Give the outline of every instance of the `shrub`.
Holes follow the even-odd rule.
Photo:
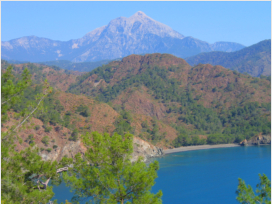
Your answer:
[[[45,126],[44,129],[45,132],[50,132],[52,129],[52,127],[50,126]]]
[[[29,142],[29,144],[34,143],[34,135],[32,134],[30,134],[27,139],[27,142]]]
[[[250,82],[252,83],[258,83],[259,82],[259,78],[255,78],[255,79]]]
[[[78,139],[78,133],[79,133],[78,129],[74,129],[71,135],[71,137],[69,137],[69,140],[72,141],[77,141]]]
[[[81,105],[77,108],[77,110],[75,111],[80,112],[78,113],[84,117],[89,117],[91,114],[89,108],[89,107]]]
[[[49,137],[48,136],[44,136],[41,141],[43,144],[47,146],[49,143]]]
[[[55,149],[59,147],[57,145],[53,145],[53,149]]]
[[[34,138],[34,136],[35,135],[31,134],[28,136],[28,140],[30,140]]]
[[[228,91],[233,91],[234,89],[234,84],[233,83],[229,83],[226,88],[225,90]]]
[[[212,92],[216,92],[217,90],[217,88],[215,86],[212,90]]]
[[[142,128],[148,128],[148,124],[146,120],[141,123]]]
[[[50,153],[52,150],[53,149],[50,148],[46,149],[46,151]]]
[[[34,128],[35,130],[39,130],[40,128],[39,124],[38,126],[37,124]]]

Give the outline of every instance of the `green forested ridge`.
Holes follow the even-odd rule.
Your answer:
[[[200,63],[206,64],[208,63],[214,65],[220,65],[229,69],[238,71],[241,73],[247,73],[252,76],[259,77],[260,75],[271,76],[271,40],[264,40],[254,45],[247,47],[235,52],[216,52],[202,53],[195,56],[189,57],[185,59],[189,64],[193,66]]]
[[[122,78],[116,78],[116,74],[120,74],[120,67],[122,67],[122,62],[105,65],[90,72],[77,77],[76,83],[71,84],[68,91],[75,94],[84,94],[110,104],[113,108],[119,112],[121,116],[114,120],[115,131],[121,134],[128,132],[135,134],[135,127],[132,125],[133,121],[123,117],[123,113],[130,112],[132,118],[134,117],[133,110],[126,110],[125,106],[118,108],[116,104],[111,103],[115,100],[119,100],[119,96],[129,90],[133,91],[138,90],[142,92],[143,87],[147,87],[147,93],[152,97],[152,101],[162,104],[166,109],[165,113],[167,118],[159,121],[171,126],[177,130],[179,136],[171,143],[175,146],[202,144],[206,142],[212,144],[220,143],[239,142],[244,139],[248,139],[259,133],[270,134],[270,122],[268,117],[270,113],[270,103],[263,101],[264,93],[269,94],[270,86],[267,82],[266,77],[256,78],[223,69],[214,67],[209,70],[208,75],[206,65],[199,65],[189,69],[187,74],[184,64],[178,64],[165,66],[164,59],[168,60],[175,57],[160,55],[156,55],[155,59],[151,54],[147,60],[145,59],[135,75],[135,69],[133,64],[128,65],[132,67],[123,67]],[[56,95],[54,90],[44,101],[43,107],[45,111],[41,113],[35,113],[35,117],[43,121],[45,130],[50,132],[50,128],[45,124],[64,126],[74,131],[76,127],[75,122],[71,123],[73,117],[71,112],[65,112]],[[40,92],[42,85],[36,85],[45,79],[46,76],[42,71],[44,67],[31,63],[26,65],[30,68],[30,73],[35,73],[35,78],[33,78],[33,85],[27,88],[24,92],[21,102],[16,104],[13,108],[17,113],[27,108],[27,100],[33,100],[36,93]],[[148,128],[143,127],[136,135],[146,140],[156,143],[162,140],[168,140],[167,135],[164,131],[160,132],[155,124],[157,120],[156,118]],[[91,115],[91,112],[88,107],[78,104],[73,112],[86,118],[86,122]],[[103,79],[105,82],[96,87],[84,81],[89,77],[95,83]],[[219,81],[229,80],[227,86],[221,85],[213,85],[215,80]],[[209,98],[210,92],[217,95],[209,104],[205,103]],[[164,65],[148,63],[160,59]],[[15,67],[15,72],[19,74],[22,73],[21,69]],[[77,127],[79,132],[86,131],[83,127]],[[68,137],[72,140],[76,140],[78,136]],[[253,102],[256,94],[259,102]],[[199,135],[207,136],[206,140],[201,137],[200,140]],[[9,64],[3,63],[2,69]],[[169,116],[174,119],[168,121]],[[206,78],[202,78],[203,74]]]
[[[233,76],[237,78],[225,87],[221,86],[212,88],[204,85],[200,90],[207,91],[199,95],[195,85],[204,84],[202,81],[194,82],[193,79],[199,71],[203,71],[202,65],[192,68],[189,72],[187,85],[181,80],[171,77],[172,72],[178,75],[184,71],[177,66],[169,66],[168,70],[165,66],[151,65],[144,65],[144,68],[140,68],[137,75],[126,72],[126,76],[111,85],[116,71],[119,67],[111,67],[110,64],[98,68],[78,78],[76,83],[70,86],[69,91],[76,94],[82,93],[94,97],[103,102],[110,102],[114,100],[123,92],[130,88],[140,90],[142,86],[147,87],[154,100],[164,104],[167,108],[167,115],[177,115],[177,119],[175,127],[180,134],[173,142],[173,146],[202,144],[206,142],[211,144],[235,142],[239,142],[244,139],[248,139],[261,132],[264,134],[270,134],[270,122],[267,117],[270,113],[270,103],[249,102],[253,95],[261,87],[265,87],[265,91],[270,90],[270,85],[265,85],[266,83],[257,78],[253,78],[242,74],[233,73]],[[198,101],[210,90],[214,93],[229,94],[240,92],[233,100],[231,105],[227,106],[229,99],[225,99],[223,103],[216,100],[212,101],[210,108],[204,105]],[[94,74],[98,76],[96,80],[104,79],[107,84],[98,88],[92,87],[82,83],[86,79]],[[208,80],[230,77],[232,76],[231,71],[224,70],[214,75],[214,78]],[[194,129],[179,128],[184,124],[193,125]],[[208,135],[207,140],[199,139],[197,135]],[[238,82],[239,78],[246,81],[243,83]],[[258,89],[252,92],[250,87]],[[177,102],[178,106],[172,106],[172,104]],[[209,83],[207,78],[205,84]]]

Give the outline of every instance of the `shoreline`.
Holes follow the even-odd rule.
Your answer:
[[[238,147],[242,145],[236,144],[218,144],[216,145],[202,145],[192,146],[180,147],[172,149],[169,149],[163,150],[164,154],[169,154],[179,152],[191,151],[207,149],[221,148]]]

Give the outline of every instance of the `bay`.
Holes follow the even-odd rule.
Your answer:
[[[259,181],[258,173],[265,174],[271,179],[271,145],[265,145],[263,146],[252,146],[210,149],[182,152],[174,153],[166,155],[160,158],[155,158],[151,160],[158,160],[160,164],[160,168],[155,186],[151,190],[155,193],[162,189],[163,195],[163,203],[170,204],[201,204],[210,204],[214,203],[227,204],[237,204],[235,191],[236,191],[238,183],[238,178],[242,178],[248,184],[255,188],[256,185]],[[57,199],[59,203],[66,200],[70,201],[73,195],[63,182],[60,186],[54,186],[53,188],[55,195],[53,199]]]

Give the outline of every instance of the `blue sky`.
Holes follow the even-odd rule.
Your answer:
[[[185,36],[190,36],[211,43],[219,41],[237,42],[247,46],[257,43],[262,40],[271,38],[271,1],[239,2],[235,2],[231,1],[227,2],[222,1],[214,2],[166,2],[90,2],[21,2],[1,1],[1,41],[6,41],[20,37],[34,35],[51,39],[65,41],[79,38],[83,36],[94,29],[108,24],[111,20],[121,16],[129,17],[138,11],[142,11],[151,18],[167,25]]]

